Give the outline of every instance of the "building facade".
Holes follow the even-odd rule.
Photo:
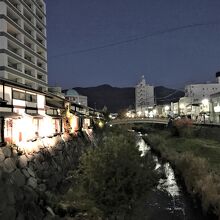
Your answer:
[[[220,92],[220,72],[217,72],[216,75],[217,83],[213,83],[199,84],[195,84],[187,85],[185,88],[185,97],[190,97],[191,99],[191,103],[195,104],[196,103],[198,104],[202,102],[202,100],[206,98],[209,99],[210,97],[210,95]]]
[[[153,108],[155,103],[154,94],[154,86],[150,86],[148,83],[147,85],[144,77],[143,75],[140,83],[139,82],[135,88],[135,99],[136,113],[141,114],[139,115],[145,116],[147,115],[149,110]]]
[[[84,106],[88,106],[87,96],[80,95],[77,91],[73,89],[68,89],[70,90],[65,91],[64,95],[67,100],[73,103],[74,103]]]
[[[1,133],[0,138],[1,142],[6,142],[16,144],[19,146],[21,146],[36,137],[41,137],[50,136],[56,133],[62,132],[62,119],[60,113],[61,109],[64,109],[64,99],[59,98],[59,99],[54,96],[50,96],[42,92],[28,88],[24,86],[19,85],[8,80],[0,80],[0,117]]]
[[[44,0],[0,0],[0,78],[7,79],[24,85],[30,88],[41,91],[47,91],[48,84],[47,65],[47,52],[46,29],[46,10]]]

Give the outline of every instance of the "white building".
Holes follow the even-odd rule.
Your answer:
[[[197,120],[197,119],[201,114],[207,116],[205,117],[209,117],[211,109],[210,108],[211,96],[216,93],[220,92],[220,72],[218,72],[217,74],[216,72],[217,83],[196,84],[187,85],[185,88],[185,97],[180,98],[179,103],[179,109],[180,115],[186,115],[191,116],[192,119]]]
[[[8,80],[0,80],[0,123],[1,127],[0,136],[0,146],[3,141],[16,144],[19,146],[25,145],[30,140],[36,137],[36,133],[40,137],[50,136],[58,132],[62,132],[62,121],[60,113],[60,109],[64,109],[64,105],[65,99],[59,98],[55,96],[49,96],[48,94],[22,86]]]
[[[70,89],[66,91],[64,95],[67,100],[73,103],[80,104],[78,105],[88,106],[87,96],[80,95],[77,91],[73,89]]]
[[[44,0],[8,0],[6,1],[0,1],[0,78],[7,79],[24,85],[30,88],[42,91],[47,91],[48,84],[47,67],[47,58],[46,25],[46,10]]]
[[[210,95],[220,92],[220,72],[218,72],[217,74],[216,72],[217,83],[213,83],[199,84],[195,84],[187,85],[185,88],[185,97],[190,97],[192,103],[201,103],[202,100],[206,98],[209,99],[210,97]]]
[[[135,96],[136,112],[142,115],[144,115],[148,114],[149,110],[153,108],[155,103],[154,100],[154,86],[149,86],[151,85],[147,84],[146,83],[144,76],[142,76],[142,80],[140,82],[135,88]]]

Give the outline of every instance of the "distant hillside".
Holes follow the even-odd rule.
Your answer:
[[[99,85],[101,86],[93,87],[89,87],[85,88],[79,87],[74,88],[79,94],[84,95],[88,97],[88,105],[93,108],[100,109],[101,109],[105,106],[107,107],[110,112],[117,112],[123,109],[130,107],[134,108],[135,104],[135,89],[131,87],[123,88],[121,88],[113,87],[109,85]],[[172,101],[176,101],[181,97],[185,94],[181,91],[177,91],[173,89],[165,88],[167,87],[158,86],[160,87],[155,87],[155,93],[157,104],[164,104],[168,103]]]

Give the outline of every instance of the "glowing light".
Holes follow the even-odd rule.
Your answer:
[[[220,111],[220,105],[219,104],[216,106],[214,106],[214,112],[219,113]]]
[[[145,110],[144,114],[145,112],[145,117],[148,117],[149,114],[147,110]]]
[[[203,105],[208,105],[209,104],[209,100],[207,99],[203,99],[202,102]]]
[[[180,109],[184,109],[185,106],[182,102],[180,105]]]
[[[105,124],[101,121],[99,121],[98,125],[101,129],[104,125]]]
[[[150,111],[149,113],[149,117],[152,118],[153,118],[154,114],[153,116],[153,111]]]
[[[70,125],[72,129],[71,128],[71,132],[76,132],[79,128],[78,121],[78,117],[74,115],[70,114],[73,116],[69,118],[71,119],[69,119],[70,121]]]
[[[155,108],[153,111],[153,115],[156,116],[157,112],[157,110]]]
[[[168,106],[169,105],[165,106],[165,111],[167,111],[171,108]]]
[[[137,114],[139,116],[139,118],[142,112],[140,111],[138,111]]]

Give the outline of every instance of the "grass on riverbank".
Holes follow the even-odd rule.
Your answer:
[[[186,186],[189,193],[201,200],[202,206],[205,212],[213,212],[220,217],[220,160],[220,145],[219,141],[202,138],[193,137],[193,135],[190,137],[177,137],[173,136],[167,131],[157,131],[157,133],[152,133],[148,136],[148,140],[151,144],[153,149],[160,154],[163,159],[169,160],[176,170],[182,176]]]

